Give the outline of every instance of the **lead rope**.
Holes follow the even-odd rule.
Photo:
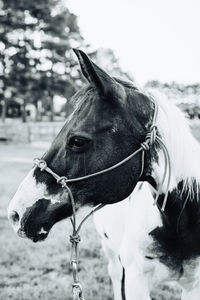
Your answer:
[[[60,184],[63,189],[67,190],[72,206],[72,217],[70,218],[72,225],[72,235],[70,235],[70,241],[72,245],[71,252],[71,258],[70,260],[71,262],[73,278],[72,289],[73,300],[84,300],[82,289],[82,287],[78,279],[78,262],[79,264],[78,255],[78,245],[81,240],[79,233],[84,222],[94,213],[106,205],[102,204],[101,204],[95,207],[90,213],[86,215],[77,228],[76,223],[76,210],[75,201],[72,193],[71,190],[67,184],[68,179],[64,176],[60,176],[51,170],[47,165],[46,161],[38,159],[34,159],[35,164],[41,171],[45,171],[51,174],[56,180],[58,184]]]
[[[149,133],[147,134],[144,142],[140,144],[140,148],[124,159],[116,164],[103,170],[84,176],[76,178],[70,179],[64,176],[60,176],[48,167],[46,161],[39,159],[34,159],[35,164],[41,171],[45,171],[50,174],[56,179],[57,183],[61,185],[63,189],[67,190],[72,206],[72,214],[71,221],[73,229],[70,237],[70,241],[72,244],[71,261],[73,276],[72,293],[73,291],[73,300],[84,300],[82,291],[82,287],[78,279],[78,245],[80,241],[80,237],[79,233],[81,228],[84,223],[92,214],[100,209],[106,205],[100,204],[93,209],[81,222],[77,228],[76,225],[76,210],[75,201],[72,193],[70,187],[69,189],[68,183],[80,181],[100,175],[108,172],[117,168],[126,162],[139,153],[142,152],[141,163],[141,167],[140,178],[142,175],[144,170],[145,152],[149,150],[151,146],[153,146],[156,142],[160,147],[163,152],[164,158],[164,171],[161,183],[156,193],[154,205],[156,205],[164,183],[168,174],[168,176],[166,188],[166,192],[161,209],[163,212],[166,206],[169,188],[171,177],[171,168],[170,157],[167,149],[165,145],[161,139],[158,135],[156,122],[157,118],[158,111],[158,107],[156,102],[154,102],[155,107],[154,110],[154,114],[151,128]]]

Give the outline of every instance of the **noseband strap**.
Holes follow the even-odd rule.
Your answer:
[[[164,143],[160,137],[159,137],[156,123],[157,119],[158,111],[158,107],[157,103],[153,100],[154,106],[154,113],[152,123],[150,130],[147,134],[144,142],[140,144],[140,147],[126,158],[108,168],[102,170],[85,176],[69,179],[64,176],[60,176],[47,166],[46,161],[39,159],[34,159],[35,164],[41,171],[45,171],[50,174],[56,179],[57,183],[61,185],[68,193],[72,206],[72,216],[71,220],[73,228],[73,232],[70,238],[72,245],[72,250],[71,261],[73,272],[73,276],[74,282],[72,286],[73,290],[73,299],[83,300],[82,293],[82,289],[77,277],[78,253],[78,244],[80,240],[79,232],[84,222],[95,212],[105,206],[105,204],[101,204],[95,207],[82,221],[78,227],[76,225],[76,210],[75,201],[71,190],[68,184],[89,179],[103,174],[111,171],[119,167],[124,164],[135,156],[139,153],[142,152],[141,163],[141,170],[139,178],[142,176],[144,170],[145,158],[145,153],[150,150],[152,146],[157,144],[163,152],[164,158],[164,171],[160,186],[156,192],[156,196],[154,201],[154,205],[157,204],[158,197],[162,191],[163,186],[167,176],[166,191],[165,196],[162,204],[161,211],[164,211],[166,206],[167,200],[171,177],[171,168],[170,157],[167,149]]]

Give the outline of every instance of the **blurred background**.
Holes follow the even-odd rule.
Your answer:
[[[158,90],[182,109],[191,122],[191,129],[195,136],[200,140],[200,42],[199,38],[200,22],[200,5],[198,0],[170,0],[166,1],[152,0],[97,1],[87,0],[0,0],[0,163],[1,167],[0,180],[0,299],[50,299],[71,299],[71,270],[69,262],[70,250],[68,235],[71,229],[68,220],[57,225],[46,242],[36,245],[16,237],[8,223],[6,210],[8,203],[20,182],[31,167],[33,158],[41,156],[60,129],[71,109],[68,100],[85,82],[71,48],[81,48],[99,65],[112,75],[137,82],[142,88]],[[99,299],[109,300],[113,299],[111,284],[107,274],[106,263],[91,219],[83,230],[84,239],[82,243],[80,272],[88,300]],[[173,286],[161,288],[154,294],[154,299],[179,299],[179,290]],[[86,212],[85,208],[80,214],[80,219]]]
[[[156,89],[165,94],[185,111],[189,118],[198,120],[200,116],[200,85],[199,80],[200,60],[199,56],[200,50],[199,40],[192,32],[197,30],[194,22],[197,10],[188,2],[188,7],[183,5],[186,1],[182,1],[182,6],[176,6],[179,1],[170,7],[170,3],[161,7],[157,1],[153,1],[150,7],[146,0],[139,1],[126,1],[122,4],[118,1],[103,2],[94,5],[94,1],[88,0],[82,2],[78,0],[69,1],[53,0],[44,1],[14,0],[0,0],[0,117],[0,140],[23,142],[29,142],[42,139],[50,139],[56,134],[69,111],[68,99],[83,85],[84,80],[80,73],[76,58],[71,49],[75,47],[80,48],[87,52],[95,61],[112,75],[137,81],[143,87]],[[191,35],[195,37],[191,42]],[[88,38],[84,38],[83,32]]]

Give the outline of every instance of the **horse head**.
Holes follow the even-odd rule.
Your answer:
[[[148,97],[140,91],[131,83],[114,78],[110,76],[89,59],[85,53],[79,50],[74,50],[78,58],[82,72],[87,81],[87,85],[78,91],[70,100],[70,104],[74,109],[68,117],[65,124],[53,142],[49,150],[41,157],[53,171],[61,176],[65,176],[69,179],[91,174],[107,168],[121,161],[139,148],[150,128],[153,116],[154,106]],[[16,232],[21,236],[25,236],[35,241],[45,239],[53,225],[57,222],[72,215],[72,206],[68,194],[56,181],[51,175],[35,166],[24,179],[10,203],[8,210],[8,216]],[[100,203],[109,204],[121,201],[131,193],[140,179],[141,167],[141,155],[138,154],[118,168],[97,176],[80,181],[68,183],[75,199],[77,209],[84,205],[94,206]],[[145,160],[143,179],[148,172],[148,159]]]

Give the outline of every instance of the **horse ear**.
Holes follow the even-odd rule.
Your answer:
[[[82,72],[85,77],[88,81],[90,83],[96,86],[100,92],[101,92],[105,95],[112,92],[113,95],[114,90],[118,90],[115,88],[120,85],[110,76],[93,62],[92,61],[84,52],[78,49],[73,49],[78,58]]]

